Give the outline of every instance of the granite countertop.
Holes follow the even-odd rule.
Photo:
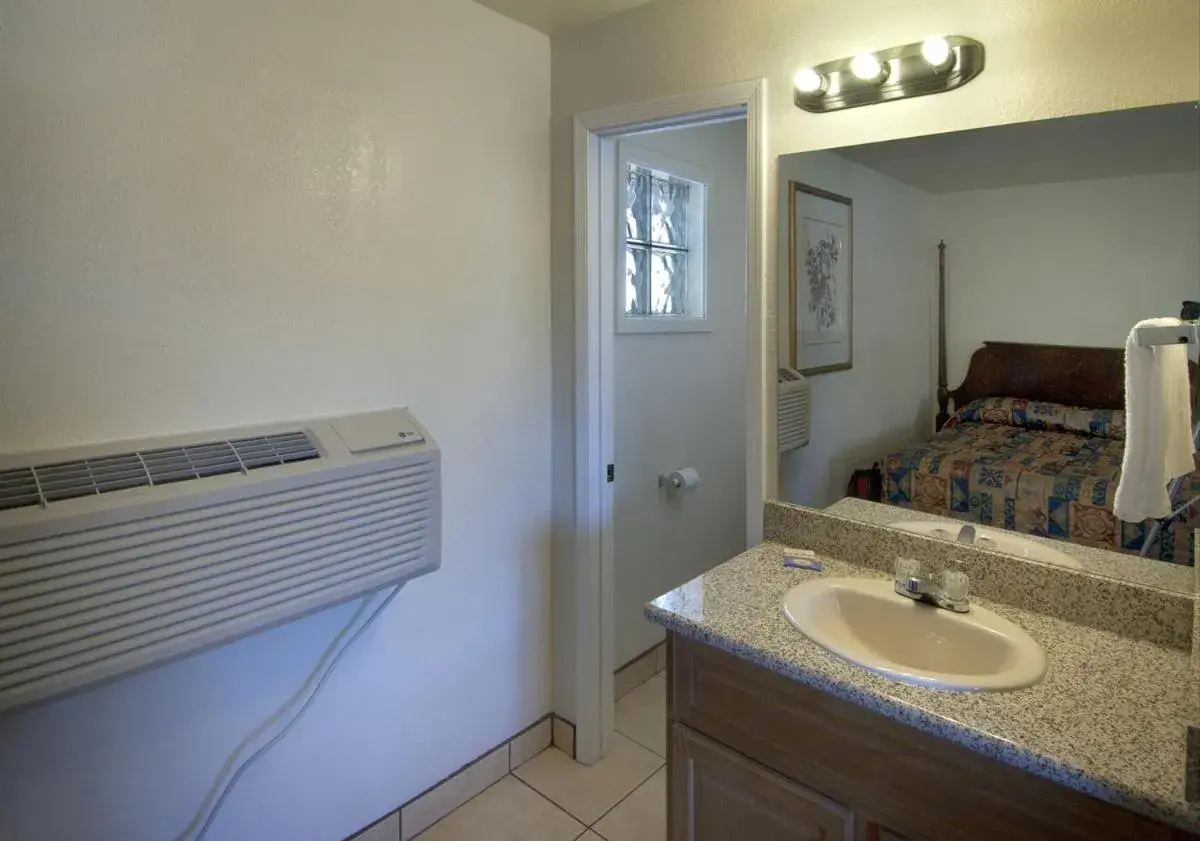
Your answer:
[[[1187,723],[1200,720],[1196,678],[1189,653],[985,600],[974,601],[1024,627],[1044,648],[1050,665],[1045,679],[1036,686],[1010,693],[959,693],[902,684],[842,660],[798,632],[781,613],[782,598],[790,588],[814,576],[886,578],[886,573],[824,557],[822,573],[783,568],[784,545],[766,542],[649,603],[646,616],[670,630],[725,651],[787,677],[1098,798],[1188,830],[1200,831],[1200,808],[1184,800]]]
[[[1021,537],[1047,546],[1077,559],[1086,571],[1125,581],[1191,595],[1196,591],[1196,570],[1189,566],[1156,560],[1150,560],[1136,556],[1034,535],[1020,534]],[[870,524],[885,527],[894,522],[906,520],[953,521],[949,514],[930,514],[917,510],[848,497],[823,509],[829,513]]]

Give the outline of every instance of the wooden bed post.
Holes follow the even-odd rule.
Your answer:
[[[938,284],[938,377],[937,398],[939,406],[939,412],[936,419],[935,431],[941,430],[949,418],[948,411],[949,394],[947,378],[946,343],[945,286],[945,271],[946,265],[945,258],[946,246],[943,239],[938,246],[939,255],[938,260],[939,265]]]

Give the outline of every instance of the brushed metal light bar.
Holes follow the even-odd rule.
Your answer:
[[[796,106],[811,113],[821,113],[948,91],[964,86],[984,70],[985,54],[983,43],[967,37],[954,35],[928,39],[924,41],[832,61],[802,69],[794,76],[794,101]]]

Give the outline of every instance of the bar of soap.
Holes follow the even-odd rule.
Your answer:
[[[811,550],[788,550],[785,554],[784,566],[790,568],[812,571],[822,571],[822,562],[816,558],[816,553]]]

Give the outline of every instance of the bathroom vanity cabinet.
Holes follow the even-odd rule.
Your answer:
[[[969,749],[796,682],[701,643],[670,632],[668,684],[669,767],[668,836],[671,841],[1000,841],[1053,839],[1067,841],[1182,841],[1198,837],[1000,762]]]

